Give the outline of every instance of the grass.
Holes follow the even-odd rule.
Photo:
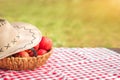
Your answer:
[[[119,7],[120,1],[118,0],[95,0],[89,1],[91,0],[0,0],[0,17],[3,17],[10,21],[10,22],[19,21],[30,23],[37,26],[41,31],[44,34],[42,35],[46,35],[51,38],[52,38],[55,47],[120,47],[120,18],[119,13],[120,15],[120,5]]]

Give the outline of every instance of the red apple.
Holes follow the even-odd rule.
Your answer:
[[[48,51],[49,50],[52,48],[52,40],[50,38],[43,36],[41,42],[40,41],[39,47],[40,49],[44,49]]]
[[[39,49],[37,53],[38,55],[42,55],[46,53],[47,53],[47,51],[43,49]]]
[[[33,57],[35,55],[33,54],[35,53],[31,52],[30,51],[29,56]]]
[[[29,57],[29,54],[27,52],[23,51],[18,53],[14,56],[17,57]]]

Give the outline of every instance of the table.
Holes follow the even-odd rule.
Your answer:
[[[118,53],[120,53],[120,48],[107,48],[114,51]]]
[[[120,55],[119,53],[120,49],[96,48],[54,48],[53,53],[46,63],[46,64],[41,67],[38,68],[32,71],[29,70],[25,71],[21,71],[3,70],[1,68],[0,73],[0,80],[2,79],[5,80],[42,80],[63,80],[120,80]]]

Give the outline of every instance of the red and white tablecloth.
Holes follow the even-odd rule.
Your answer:
[[[53,53],[49,59],[46,64],[41,67],[36,69],[33,71],[28,70],[26,71],[20,71],[4,70],[0,70],[0,80],[120,80],[120,54],[117,53],[108,49],[104,48],[55,48],[53,52]]]

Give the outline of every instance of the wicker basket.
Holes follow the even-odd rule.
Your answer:
[[[0,59],[0,68],[12,70],[32,70],[43,65],[44,63],[45,65],[45,63],[48,59],[52,53],[52,50],[49,51],[49,52],[43,55],[35,57],[26,57],[28,58],[24,57],[26,58],[22,57],[10,57],[2,59]]]

